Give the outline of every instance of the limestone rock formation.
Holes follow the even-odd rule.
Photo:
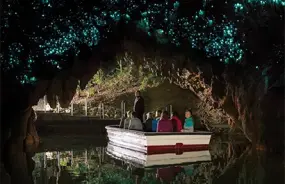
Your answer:
[[[82,61],[80,61],[76,56],[73,67],[70,70],[64,71],[59,72],[51,81],[47,88],[46,92],[47,96],[47,100],[51,108],[56,108],[57,102],[58,101],[61,107],[66,108],[68,107],[76,92],[78,84],[80,84],[80,88],[83,90],[86,86],[89,81],[97,71],[99,68],[97,64],[96,63],[96,59],[95,57],[91,57],[87,62],[86,60],[86,65],[82,65]],[[45,95],[43,94],[38,100],[43,96]]]

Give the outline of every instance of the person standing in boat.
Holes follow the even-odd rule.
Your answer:
[[[163,111],[162,116],[161,114],[161,118],[158,122],[157,127],[157,132],[173,132],[173,126],[172,122],[169,118],[169,113],[167,111]]]
[[[171,118],[173,125],[173,131],[176,132],[181,132],[182,128],[182,124],[181,120],[180,120],[177,112],[175,111],[174,111],[171,116]]]
[[[133,130],[143,131],[143,126],[141,120],[138,118],[136,113],[134,112],[132,112],[132,119],[131,117],[128,129]]]
[[[161,115],[162,111],[161,110],[157,110],[155,114],[155,117],[152,121],[152,130],[153,132],[157,132],[157,126],[158,122],[161,118]]]
[[[143,121],[143,116],[145,108],[144,105],[144,100],[142,96],[141,97],[141,93],[140,91],[136,91],[135,94],[135,98],[136,96],[134,103],[133,111],[136,113],[136,117],[140,119],[141,121],[142,123]]]
[[[185,120],[183,132],[194,132],[194,120],[193,118],[191,109],[187,109],[185,112],[185,118],[186,118]]]

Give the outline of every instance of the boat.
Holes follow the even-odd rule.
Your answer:
[[[117,146],[144,153],[148,155],[162,153],[171,153],[176,152],[176,154],[182,154],[183,152],[207,150],[209,145],[212,133],[204,131],[186,132],[147,132],[132,130],[125,129],[121,128],[117,125],[111,125],[105,127],[106,129],[108,138],[110,143]]]
[[[123,161],[125,163],[130,164],[137,168],[152,169],[157,168],[161,168],[173,166],[182,166],[204,162],[210,162],[211,160],[211,156],[209,150],[193,151],[189,152],[185,152],[182,154],[168,153],[158,154],[154,154],[148,155],[144,153],[135,151],[125,148],[120,147],[112,144],[113,143],[108,143],[107,150],[106,148],[106,153],[113,158]]]

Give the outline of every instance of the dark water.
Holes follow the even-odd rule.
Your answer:
[[[162,166],[149,168],[145,168],[141,165],[127,159],[118,159],[114,158],[108,154],[106,140],[102,137],[51,137],[43,137],[43,144],[32,158],[34,163],[33,171],[29,171],[32,175],[34,184],[71,184],[75,183],[98,184],[128,184],[139,183],[154,184],[158,183],[197,184],[202,184],[206,183],[213,184],[278,184],[284,183],[284,170],[283,159],[271,158],[264,152],[253,152],[248,145],[237,139],[231,140],[227,138],[217,137],[212,137],[209,153],[209,159],[201,160],[195,164],[195,159],[189,157],[190,163],[185,164],[167,165],[171,161],[166,159]]]

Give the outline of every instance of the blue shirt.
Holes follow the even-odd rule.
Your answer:
[[[157,130],[157,126],[159,119],[153,119],[152,122],[152,132],[156,132]]]
[[[194,121],[192,117],[188,118],[186,118],[185,121],[184,128],[189,128],[194,126]]]

